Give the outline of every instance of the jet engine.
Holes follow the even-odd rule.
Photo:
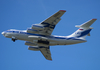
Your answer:
[[[30,46],[29,45],[28,50],[39,51],[39,47],[37,46]]]
[[[33,29],[27,29],[27,32],[30,33],[38,33],[40,31]]]
[[[37,44],[29,42],[25,42],[25,45],[32,46],[37,46]]]
[[[44,30],[45,29],[43,25],[39,24],[33,24],[32,27],[32,29],[39,30]]]
[[[45,35],[46,31],[47,30],[39,30],[28,28],[30,29],[27,29],[28,34],[29,33],[33,33],[38,34]]]

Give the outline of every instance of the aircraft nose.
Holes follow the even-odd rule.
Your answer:
[[[5,33],[3,32],[0,34],[5,35]]]

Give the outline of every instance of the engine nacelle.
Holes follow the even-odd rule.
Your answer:
[[[46,31],[47,30],[37,30],[29,28],[28,30],[27,28],[27,32],[30,33],[39,34],[43,35],[47,34]]]
[[[45,29],[43,25],[39,24],[33,24],[32,27],[32,29],[39,30],[44,30]]]
[[[29,45],[28,50],[39,51],[39,47],[37,46],[30,46]]]
[[[32,46],[37,46],[37,44],[29,42],[25,42],[25,45]]]
[[[27,29],[27,32],[30,33],[38,33],[40,31],[33,29]]]

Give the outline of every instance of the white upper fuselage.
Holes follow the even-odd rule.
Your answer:
[[[67,45],[80,43],[85,42],[87,41],[85,40],[73,37],[65,36],[56,36],[54,35],[48,36],[37,34],[27,33],[27,31],[25,30],[21,31],[23,30],[16,30],[12,29],[10,30],[9,30],[2,32],[3,35],[8,38],[13,38],[13,37],[18,40],[22,40],[27,41],[33,43],[35,43],[35,41],[42,40],[43,41],[47,41],[50,43],[48,44],[49,46],[56,45]],[[34,45],[37,46],[35,45],[39,46],[40,45],[44,46],[46,44],[37,43]]]

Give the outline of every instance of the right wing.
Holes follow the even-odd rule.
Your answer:
[[[27,32],[35,34],[47,35],[47,36],[51,35],[51,34],[54,29],[56,25],[61,19],[60,17],[66,12],[65,10],[61,10],[57,12],[45,20],[43,21],[39,24],[33,24],[31,29],[28,29]]]

